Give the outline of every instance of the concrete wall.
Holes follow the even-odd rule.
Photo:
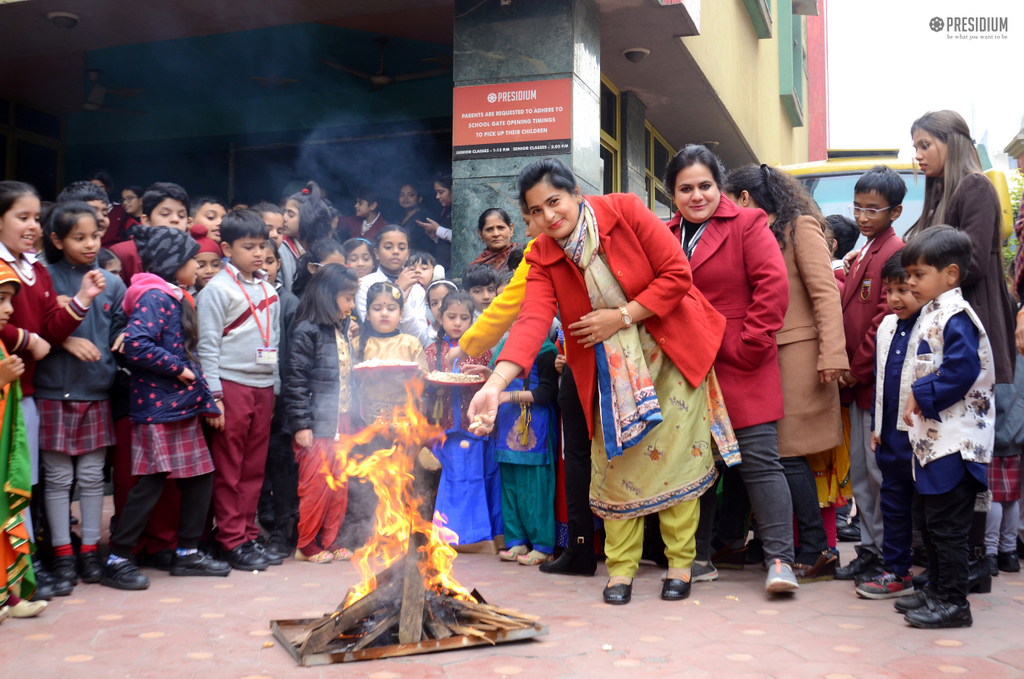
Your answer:
[[[787,164],[807,161],[809,152],[808,127],[793,127],[779,95],[780,83],[778,64],[778,4],[773,0],[773,38],[758,39],[742,0],[716,0],[701,4],[701,35],[682,38],[682,42],[700,67],[761,162]]]

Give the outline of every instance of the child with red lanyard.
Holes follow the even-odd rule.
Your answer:
[[[198,300],[199,334],[198,355],[222,415],[214,424],[216,431],[210,444],[215,465],[213,503],[218,532],[217,537],[229,565],[240,570],[262,570],[282,562],[280,555],[270,553],[256,539],[261,534],[255,519],[264,477],[275,397],[279,389],[278,352],[281,304],[272,284],[267,282],[262,267],[269,231],[261,217],[252,210],[238,210],[227,214],[221,224],[221,249],[230,262],[205,287]]]

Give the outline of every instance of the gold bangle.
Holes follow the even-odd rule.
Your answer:
[[[505,385],[503,389],[507,389],[510,383],[510,381],[503,376],[500,372],[494,370],[493,374],[498,377],[502,379],[504,381]]]

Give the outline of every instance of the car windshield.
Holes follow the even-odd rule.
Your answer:
[[[804,175],[796,177],[806,185],[822,212],[826,216],[837,214],[852,218],[847,208],[853,203],[855,185],[862,172],[846,174]],[[903,203],[903,212],[894,225],[895,233],[902,237],[909,228],[917,221],[923,209],[924,187],[924,180],[923,176],[915,183],[914,175],[909,171],[899,173],[907,185],[908,191]],[[861,235],[855,247],[861,247],[866,239]]]

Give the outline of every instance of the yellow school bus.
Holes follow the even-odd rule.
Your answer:
[[[789,165],[780,167],[805,184],[825,215],[840,214],[850,217],[847,207],[853,202],[854,186],[861,175],[875,165],[885,165],[900,173],[907,185],[908,191],[903,203],[903,212],[893,226],[900,237],[915,223],[921,214],[923,207],[925,176],[919,172],[915,174],[912,160],[899,160],[897,149],[836,150],[829,149],[827,160]],[[1003,214],[1002,233],[1004,240],[1012,235],[1013,220],[1007,180],[1003,172],[991,169],[985,172],[996,188]]]

